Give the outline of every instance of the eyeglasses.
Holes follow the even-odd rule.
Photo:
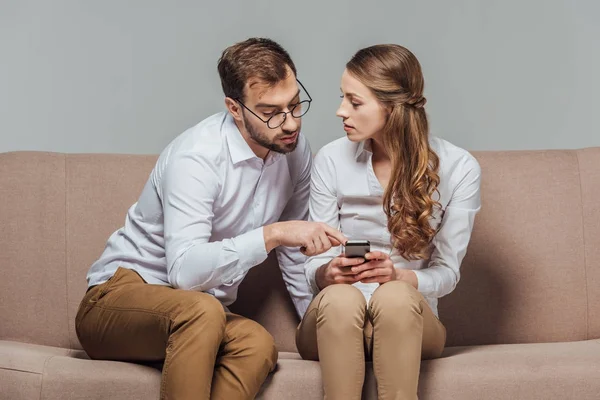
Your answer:
[[[276,129],[283,125],[285,122],[288,114],[295,118],[299,118],[306,114],[310,108],[310,105],[312,101],[311,97],[305,88],[299,80],[297,80],[298,83],[302,88],[307,95],[309,100],[303,100],[296,104],[287,112],[279,112],[274,114],[266,120],[264,120],[258,115],[250,109],[237,98],[234,99],[247,110],[259,119],[264,123],[266,123],[267,127],[271,129]]]

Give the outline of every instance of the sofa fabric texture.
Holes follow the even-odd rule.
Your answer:
[[[482,168],[482,203],[456,291],[440,300],[439,314],[448,331],[447,347],[441,359],[423,361],[419,385],[420,399],[600,399],[600,147],[575,150],[474,152]],[[99,256],[109,235],[123,224],[127,209],[135,202],[155,162],[156,156],[104,154],[69,154],[38,152],[0,153],[0,269],[0,399],[157,399],[160,382],[160,367],[119,362],[90,360],[79,345],[74,328],[75,313],[87,287],[85,277],[90,264]],[[238,299],[230,310],[259,321],[274,337],[280,353],[277,369],[264,384],[258,399],[322,399],[319,362],[301,360],[296,351],[294,337],[298,319],[283,284],[275,257],[270,256],[265,263],[252,269],[241,286]],[[376,383],[368,365],[363,398],[376,400]]]

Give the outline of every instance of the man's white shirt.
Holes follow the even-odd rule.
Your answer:
[[[138,200],[128,211],[124,226],[111,235],[101,256],[91,267],[87,276],[89,286],[101,284],[109,279],[119,266],[135,270],[147,283],[167,285],[177,288],[201,291],[212,294],[226,306],[232,304],[236,299],[239,285],[250,269],[264,261],[267,256],[262,227],[279,221],[307,219],[312,159],[310,147],[305,137],[299,134],[297,150],[285,155],[270,151],[265,161],[255,155],[242,136],[229,113],[223,112],[210,117],[180,135],[167,146],[161,154]],[[306,258],[295,248],[277,247],[276,252],[283,278],[299,315],[303,315],[313,297],[304,275],[303,266]]]

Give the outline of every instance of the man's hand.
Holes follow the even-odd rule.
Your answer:
[[[418,280],[414,271],[405,269],[395,268],[388,254],[376,251],[365,254],[365,258],[369,261],[361,265],[352,267],[352,273],[356,274],[356,280],[365,283],[377,283],[382,284],[394,280],[401,280],[407,282],[417,289],[418,285]]]
[[[344,254],[340,255],[341,256],[336,257],[326,264],[322,265],[316,272],[316,281],[317,285],[321,290],[330,285],[335,284],[352,284],[358,281],[355,274],[352,270],[352,268],[366,261],[362,258],[346,258]]]
[[[298,221],[288,221],[284,222],[278,222],[264,227],[264,234],[267,253],[277,246],[296,247],[300,247],[303,254],[310,256],[320,254],[328,250],[332,247],[345,243],[347,239],[342,233],[326,224],[318,222]]]

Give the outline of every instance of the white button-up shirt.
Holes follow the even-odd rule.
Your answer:
[[[239,284],[251,268],[264,261],[267,256],[262,226],[285,220],[306,220],[308,216],[308,202],[312,159],[310,147],[304,136],[300,134],[297,149],[287,155],[271,152],[264,161],[253,153],[228,113],[219,113],[208,118],[185,132],[172,141],[161,154],[137,202],[128,211],[124,226],[112,234],[101,257],[92,265],[87,276],[89,286],[102,283],[109,279],[119,266],[135,270],[150,284],[170,285],[177,288],[201,291],[212,294],[226,306],[235,301]],[[306,258],[295,248],[278,247],[276,252],[285,283],[299,314],[303,315],[312,298],[312,293],[305,279],[303,267]]]
[[[461,278],[459,269],[467,248],[476,215],[480,208],[480,167],[475,158],[466,151],[434,136],[430,138],[430,145],[440,159],[439,174],[440,178],[439,197],[433,196],[441,205],[441,210],[435,210],[431,225],[440,229],[431,244],[431,255],[429,260],[406,261],[391,245],[391,236],[387,228],[387,217],[383,209],[383,189],[374,172],[370,141],[355,143],[344,137],[328,144],[319,151],[314,160],[311,182],[310,207],[310,220],[324,222],[340,230],[349,239],[370,240],[372,251],[382,251],[390,255],[395,267],[414,270],[418,279],[418,289],[424,296],[433,311],[437,316],[437,299],[451,292]],[[305,266],[305,272],[314,294],[319,291],[315,278],[316,270],[342,252],[340,245],[320,255],[309,258]],[[353,284],[362,291],[368,302],[379,283],[357,283]]]

